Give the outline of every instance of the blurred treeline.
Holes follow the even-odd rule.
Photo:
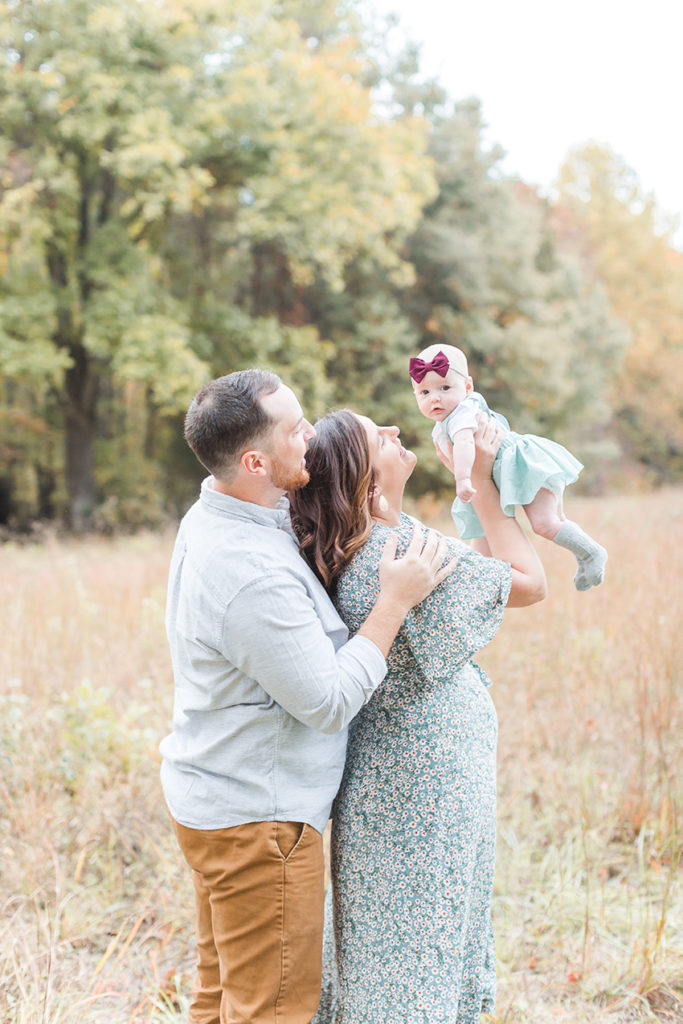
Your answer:
[[[403,439],[422,454],[412,493],[441,490],[449,484],[431,452],[429,424],[417,415],[406,370],[408,357],[430,342],[452,342],[466,349],[477,386],[517,429],[547,434],[571,447],[587,464],[582,480],[595,489],[682,479],[683,257],[672,245],[672,232],[629,168],[607,148],[588,144],[570,153],[552,203],[523,182],[504,179],[498,168],[503,153],[484,141],[481,109],[475,99],[455,103],[421,74],[416,51],[392,52],[381,29],[366,22],[368,3],[340,0],[0,0],[0,523],[22,529],[37,518],[66,520],[74,528],[152,525],[190,503],[202,474],[182,441],[182,415],[195,390],[210,377],[255,364],[271,367],[296,388],[309,418],[343,404],[402,427]]]

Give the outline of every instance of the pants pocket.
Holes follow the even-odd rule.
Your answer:
[[[276,822],[276,833],[275,837],[278,848],[283,858],[287,860],[295,849],[303,835],[306,827],[305,823],[297,822]]]

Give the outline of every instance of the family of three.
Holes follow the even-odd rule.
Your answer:
[[[163,790],[179,845],[192,871],[196,900],[197,972],[189,1015],[190,1024],[473,1024],[495,1004],[495,964],[490,908],[494,866],[496,718],[485,675],[471,659],[497,632],[505,607],[531,605],[546,594],[543,566],[516,520],[504,512],[491,474],[501,438],[495,419],[481,419],[474,433],[469,499],[485,537],[485,553],[425,528],[402,511],[403,492],[417,459],[399,440],[399,430],[345,410],[327,415],[312,427],[292,390],[271,372],[246,369],[212,381],[195,396],[185,420],[186,440],[208,473],[198,500],[181,522],[170,568],[167,625],[175,683],[173,732],[161,742]],[[332,883],[325,903],[322,833],[332,812]],[[454,470],[448,447],[441,458]]]

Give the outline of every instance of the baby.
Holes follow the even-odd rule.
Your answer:
[[[476,493],[470,478],[475,453],[474,440],[478,413],[483,412],[496,419],[503,431],[503,439],[494,463],[493,478],[500,493],[501,506],[506,515],[514,516],[517,504],[524,507],[534,533],[568,549],[576,556],[578,567],[574,580],[577,590],[586,590],[603,582],[608,553],[575,523],[565,518],[562,505],[563,488],[578,478],[583,465],[562,446],[548,439],[529,434],[521,435],[511,431],[504,417],[490,410],[483,396],[474,390],[465,355],[461,350],[449,345],[434,345],[422,351],[419,356],[410,360],[409,369],[419,410],[435,423],[432,434],[435,444],[447,455],[452,455],[457,497],[452,506],[452,515],[463,539],[483,537],[484,532],[470,501]]]

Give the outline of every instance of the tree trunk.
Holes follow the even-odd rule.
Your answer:
[[[96,498],[94,472],[93,444],[95,435],[96,411],[96,376],[89,353],[81,346],[71,349],[73,364],[66,372],[65,381],[66,400],[65,419],[65,451],[66,481],[68,500],[68,523],[74,532],[81,533],[89,529]]]
[[[92,357],[82,343],[82,331],[76,327],[68,293],[69,272],[67,258],[58,244],[52,239],[47,242],[47,260],[50,277],[61,299],[57,309],[57,327],[54,337],[55,344],[69,353],[71,364],[65,372],[63,403],[65,423],[65,469],[68,504],[67,509],[67,523],[74,532],[81,533],[89,529],[96,498],[95,490],[93,445],[95,434],[97,387],[97,373]],[[88,212],[89,190],[85,183],[81,192],[79,246],[84,251],[88,238]],[[78,279],[82,307],[87,301],[90,285],[84,273]]]

